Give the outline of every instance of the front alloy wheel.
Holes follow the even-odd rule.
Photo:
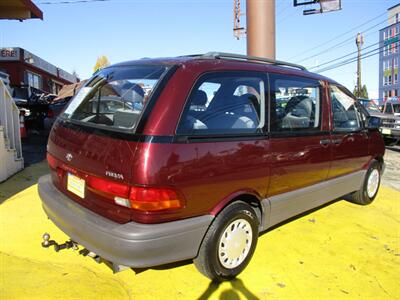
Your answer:
[[[365,205],[370,204],[375,198],[378,192],[380,184],[381,178],[381,165],[378,161],[374,160],[371,164],[367,172],[362,186],[359,191],[354,192],[351,196],[351,201],[358,204]]]

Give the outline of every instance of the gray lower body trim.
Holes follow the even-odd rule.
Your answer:
[[[270,215],[264,219],[263,229],[264,230],[292,217],[322,205],[340,197],[360,189],[363,183],[366,174],[366,170],[362,170],[357,172],[332,179],[307,187],[293,191],[273,196],[262,201],[262,208],[270,207]],[[265,209],[264,213],[269,213]]]
[[[117,264],[133,267],[148,267],[195,258],[203,238],[214,217],[210,215],[206,215],[187,219],[159,224],[143,224],[132,222],[121,224],[113,222],[83,207],[66,196],[55,188],[51,181],[50,176],[46,175],[39,179],[38,188],[44,210],[50,219],[65,233],[72,239],[103,258]]]

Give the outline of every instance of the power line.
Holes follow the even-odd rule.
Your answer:
[[[352,41],[353,41],[354,37],[350,37],[340,42],[321,51],[313,55],[307,57],[301,60],[296,62],[296,63],[300,63],[304,61],[308,60],[324,53],[329,52],[337,48],[345,45]],[[383,23],[387,21],[386,19],[370,27],[363,31],[361,32],[364,33],[365,33],[369,31]]]
[[[287,14],[279,20],[276,21],[277,24],[284,23],[282,22],[288,19],[288,18],[294,15],[297,11],[294,9],[293,10],[291,13]]]
[[[334,59],[323,63],[316,66],[306,68],[310,70],[320,68],[320,67],[331,63],[341,59],[349,56],[358,52],[356,50],[345,55]],[[381,42],[377,42],[375,43],[363,48],[363,50],[370,48],[380,43]],[[400,34],[397,34],[390,38],[393,38],[399,36]]]
[[[334,68],[338,66],[344,65],[356,61],[358,56],[354,56],[356,57],[353,57],[343,61],[337,63],[326,67],[316,71],[317,73],[326,71],[328,69]],[[362,54],[361,57],[365,56],[368,54],[370,54],[375,51],[380,50],[378,53],[380,53],[384,51],[384,48],[390,45],[395,44],[399,47],[399,42],[397,41],[389,43],[388,43],[369,51]],[[392,37],[393,38],[400,35],[400,34],[398,34]],[[372,46],[374,45],[371,45],[368,47]]]
[[[316,72],[318,73],[323,72],[328,69],[334,68],[341,65],[347,64],[353,62],[357,60],[358,56],[355,56],[348,59],[334,64],[318,70]],[[379,47],[364,53],[361,56],[361,58],[378,50],[380,50],[384,47]]]
[[[365,25],[383,16],[384,15],[386,15],[386,12],[383,13],[361,24],[356,26],[345,32],[340,34],[333,38],[323,43],[317,45],[302,52],[297,54],[289,59],[290,60],[297,57],[301,56],[304,54],[309,52],[309,51],[317,49],[322,47],[340,38],[349,33],[354,31],[354,30],[364,26]]]
[[[359,57],[353,57],[349,59],[342,62],[340,62],[331,66],[329,66],[320,70],[317,70],[316,73],[320,73],[324,72],[341,67],[357,61],[357,58]],[[383,48],[386,46],[382,46],[367,52],[362,55],[361,56],[361,60],[365,59],[378,54],[384,51],[385,50],[381,48]],[[379,50],[378,52],[374,53],[372,53],[376,51]]]
[[[355,59],[346,63],[341,64],[330,68],[328,68],[318,72],[318,73],[322,73],[328,71],[339,68],[346,65],[350,64],[357,61],[357,58],[355,58]],[[370,57],[380,54],[380,53],[384,51],[382,50],[375,53],[371,54],[367,56],[362,57],[361,60],[363,60]]]
[[[354,31],[354,30],[364,26],[372,21],[377,19],[386,14],[386,12],[384,13],[379,15],[357,26],[337,36],[330,40],[320,44],[301,53],[291,58],[297,57],[303,54],[308,52],[310,50],[314,50],[321,47],[326,45],[326,44],[338,39],[347,34]],[[374,26],[372,27],[375,27],[380,24],[386,21],[386,18],[385,20]],[[348,41],[348,39],[344,41],[340,43],[342,43],[346,41]],[[367,29],[366,31],[368,31]]]

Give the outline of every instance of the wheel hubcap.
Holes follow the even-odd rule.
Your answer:
[[[379,171],[376,169],[374,169],[370,174],[368,179],[367,186],[367,193],[369,198],[373,198],[376,193],[379,185]]]
[[[219,260],[223,267],[230,269],[236,268],[238,266],[244,261],[248,254],[250,250],[252,242],[253,235],[251,226],[249,222],[243,219],[238,219],[229,224],[224,231],[221,237],[219,242],[218,253]]]

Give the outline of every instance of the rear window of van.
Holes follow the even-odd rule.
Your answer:
[[[134,129],[138,123],[145,106],[163,75],[167,70],[167,66],[152,66],[122,66],[106,68],[96,73],[71,101],[62,116],[72,121],[91,126],[125,130],[130,129]]]

